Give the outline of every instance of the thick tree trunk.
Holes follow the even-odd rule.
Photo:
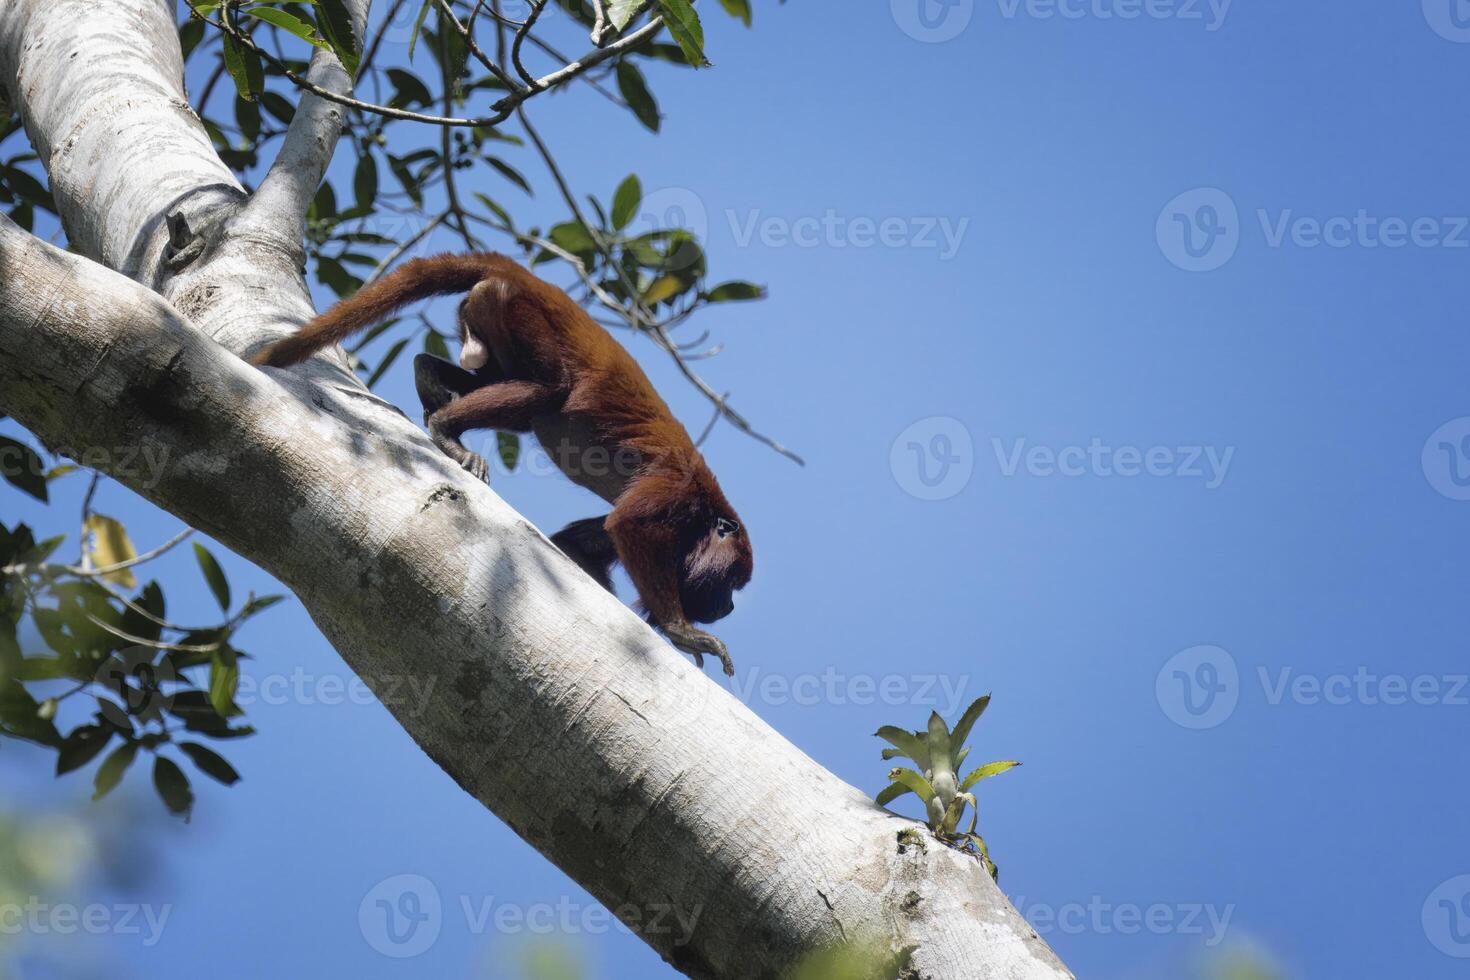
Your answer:
[[[428,708],[397,715],[406,732],[456,781],[610,908],[641,920],[670,905],[698,923],[685,944],[679,929],[643,929],[642,936],[681,972],[707,978],[779,977],[807,952],[832,943],[870,939],[891,950],[913,947],[909,976],[962,980],[1071,976],[973,860],[943,846],[825,771],[666,645],[623,605],[583,575],[522,518],[442,456],[410,421],[325,359],[297,372],[256,371],[235,355],[292,329],[312,311],[301,271],[300,214],[332,151],[337,123],[333,106],[307,99],[286,142],[290,159],[249,198],[214,154],[184,96],[172,6],[165,0],[5,0],[0,6],[0,78],[48,169],[75,256],[46,245],[0,217],[0,406],[52,447],[149,447],[169,460],[155,484],[118,472],[120,480],[278,577],[292,588],[349,666],[367,681],[408,676],[435,681]],[[206,250],[176,275],[164,263],[168,216],[183,213]],[[347,85],[333,60],[313,64],[319,85]]]

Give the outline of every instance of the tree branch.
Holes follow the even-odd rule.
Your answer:
[[[275,161],[240,216],[241,228],[257,228],[277,234],[299,249],[306,232],[306,209],[317,190],[335,151],[342,128],[344,113],[338,105],[323,97],[305,94],[297,107]],[[334,53],[315,47],[306,77],[321,88],[344,95],[352,91],[352,80]],[[348,8],[359,31],[366,22],[369,0],[352,0]]]
[[[448,460],[403,413],[366,392],[354,376],[319,359],[290,372],[254,370],[236,355],[292,328],[312,312],[304,283],[276,244],[226,230],[183,273],[162,274],[166,216],[188,208],[232,214],[241,196],[182,97],[178,49],[168,0],[4,0],[0,5],[0,72],[51,175],[74,244],[98,262],[54,248],[0,217],[0,408],[51,447],[155,445],[169,462],[157,473],[115,472],[121,482],[280,579],[293,590],[351,669],[364,679],[417,676],[433,694],[421,705],[383,698],[405,730],[449,776],[608,907],[640,913],[643,939],[687,976],[723,980],[784,975],[804,954],[833,943],[871,940],[886,950],[912,949],[912,970],[939,978],[1048,980],[1069,975],[979,865],[829,774],[690,664],[490,491]],[[690,934],[646,928],[671,907],[697,924]]]
[[[86,260],[52,247],[0,220],[0,407],[49,445],[125,445],[142,435],[167,449],[171,464],[146,484],[134,472],[115,475],[147,498],[251,560],[290,586],[351,668],[363,679],[417,675],[432,687],[426,706],[385,699],[401,725],[451,777],[608,907],[635,911],[644,925],[670,907],[697,926],[689,933],[643,928],[639,934],[682,973],[707,980],[780,976],[813,950],[841,942],[871,941],[884,951],[909,949],[918,975],[976,980],[1067,978],[1066,969],[1007,902],[979,862],[937,842],[918,823],[893,816],[816,764],[664,643],[638,617],[580,571],[493,493],[448,461],[406,417],[344,385],[316,385],[299,373],[256,370],[200,334],[161,298]]]

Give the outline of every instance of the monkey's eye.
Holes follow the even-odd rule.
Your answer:
[[[716,524],[716,532],[721,539],[725,538],[739,531],[739,525],[737,522],[722,518],[718,518]]]

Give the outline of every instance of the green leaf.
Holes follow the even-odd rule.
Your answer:
[[[417,40],[421,33],[428,11],[433,4],[433,0],[425,0],[417,16],[410,36],[408,48],[408,58],[412,62]]]
[[[222,610],[228,613],[231,603],[230,588],[224,572],[212,554],[201,544],[195,543],[193,547],[195,556],[208,585]]]
[[[931,765],[926,768],[931,770],[936,780],[943,773],[953,777],[954,771],[953,761],[950,747],[951,741],[949,728],[937,711],[932,711],[929,719],[927,745],[930,752]]]
[[[713,303],[754,300],[764,298],[766,294],[765,290],[758,285],[742,281],[731,281],[719,285],[709,292],[706,297],[708,302]]]
[[[955,755],[954,764],[954,769],[957,774],[960,771],[969,752],[971,747],[967,745],[960,748]]]
[[[953,745],[964,745],[967,741],[974,725],[984,712],[991,700],[991,695],[987,694],[979,698],[968,707],[954,728],[952,734]],[[958,761],[955,768],[958,769]]]
[[[428,105],[433,102],[432,94],[426,85],[415,75],[403,69],[389,68],[386,73],[396,89],[395,101],[405,107],[417,104]]]
[[[103,762],[95,774],[93,801],[100,800],[119,784],[127,769],[134,760],[138,749],[138,743],[129,740],[112,752]]]
[[[0,721],[7,734],[53,748],[62,745],[64,741],[51,719],[44,717],[42,707],[16,679],[0,676]]]
[[[608,16],[614,27],[620,32],[625,29],[643,4],[645,0],[611,0],[608,9]]]
[[[313,45],[326,50],[331,50],[330,45],[316,34],[313,25],[289,12],[268,7],[258,7],[243,11],[248,15],[282,29]]]
[[[153,779],[157,792],[171,813],[186,816],[190,813],[194,802],[194,797],[188,779],[176,764],[168,759],[160,756],[155,759]]]
[[[972,832],[964,835],[968,839],[976,846],[984,866],[994,879],[998,881],[998,869],[991,859],[988,846],[984,840],[979,835]]]
[[[597,246],[588,230],[579,220],[560,224],[552,228],[547,235],[551,242],[574,255],[594,251]]]
[[[384,358],[373,372],[366,383],[367,388],[371,389],[400,355],[406,346],[410,338],[403,338],[390,347]]]
[[[279,594],[252,599],[248,602],[242,611],[242,618],[252,616],[284,601],[285,597]]]
[[[630,174],[619,186],[614,195],[611,218],[614,229],[621,230],[627,226],[637,214],[642,200],[642,192],[641,183],[635,174]]]
[[[289,125],[294,118],[295,106],[288,100],[278,93],[270,91],[261,92],[260,102],[265,111],[282,123]]]
[[[355,202],[358,209],[365,211],[371,211],[378,192],[379,181],[376,163],[372,153],[365,150],[359,158],[354,175],[354,184]]]
[[[227,786],[232,785],[240,780],[239,774],[226,760],[203,745],[191,742],[182,742],[178,746],[194,763],[201,771]]]
[[[497,432],[497,452],[502,463],[508,471],[513,471],[517,464],[521,450],[521,444],[519,436],[515,433]]]
[[[900,767],[890,770],[889,777],[893,782],[901,784],[911,791],[915,793],[927,804],[935,797],[935,792],[929,781],[921,774],[911,769]]]
[[[912,760],[922,769],[928,769],[930,765],[929,749],[920,735],[894,726],[883,726],[874,733],[896,747],[902,755]]]
[[[254,142],[259,138],[262,120],[259,103],[237,98],[234,105],[236,120],[240,129],[242,138],[248,142]]]
[[[476,192],[475,196],[480,202],[484,206],[490,211],[509,229],[514,229],[515,225],[510,215],[504,208],[484,194]]]
[[[223,718],[239,714],[239,710],[234,704],[234,698],[238,688],[239,671],[236,652],[227,645],[221,645],[212,656],[209,682],[208,699],[216,714]]]
[[[697,68],[711,65],[704,53],[704,32],[698,15],[688,0],[658,0],[659,6],[666,24],[691,65]]]
[[[523,175],[513,167],[499,158],[488,156],[484,158],[498,171],[509,180],[529,195],[534,196],[531,186]]]
[[[967,776],[960,786],[960,792],[967,791],[979,781],[999,774],[1021,765],[1019,761],[1008,760],[993,762],[977,768]]]
[[[179,28],[181,51],[186,61],[197,45],[203,40],[205,25],[203,21],[191,18]]]
[[[649,88],[642,72],[632,61],[625,58],[617,65],[617,80],[620,93],[638,119],[646,128],[655,133],[659,132],[661,125],[661,117],[657,103]]]
[[[48,502],[48,495],[45,464],[40,457],[30,446],[11,438],[0,436],[0,476],[7,482],[43,503]]]
[[[264,88],[264,74],[258,56],[229,35],[223,35],[224,53],[224,65],[234,83],[239,96],[248,101],[254,101]]]
[[[752,23],[752,12],[749,0],[720,0],[722,7],[731,15],[742,20],[746,27],[750,27]]]
[[[134,727],[126,709],[107,699],[96,698],[100,716],[121,734],[127,736],[134,734]]]
[[[972,795],[967,793],[962,793],[956,795],[947,808],[939,832],[946,835],[951,835],[955,834],[959,822],[963,815],[964,809],[967,803],[973,808],[973,812],[970,833],[974,832],[978,819],[978,805]]]
[[[900,782],[893,782],[876,796],[876,802],[881,806],[886,806],[894,800],[914,790]]]
[[[55,206],[50,194],[39,180],[24,170],[7,164],[0,167],[0,178],[19,197],[33,205],[54,213]]]
[[[425,353],[444,359],[450,358],[448,348],[443,336],[434,330],[430,330],[425,333],[423,349]]]
[[[317,17],[319,30],[350,75],[355,77],[360,63],[361,47],[352,25],[352,21],[345,0],[319,0]]]
[[[56,775],[59,776],[82,767],[98,755],[113,737],[115,729],[110,726],[86,725],[74,730],[63,739],[58,752],[56,766]]]

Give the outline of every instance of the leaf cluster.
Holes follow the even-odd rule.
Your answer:
[[[943,841],[970,849],[979,856],[992,875],[998,877],[998,870],[990,858],[987,844],[977,833],[978,804],[971,790],[979,782],[1021,765],[1018,761],[997,761],[978,766],[961,779],[959,775],[971,748],[965,744],[973,727],[989,705],[992,696],[988,694],[971,703],[952,730],[937,711],[931,713],[926,730],[910,731],[893,726],[883,726],[875,734],[893,746],[882,751],[882,759],[906,758],[915,763],[918,769],[899,766],[891,769],[888,776],[891,783],[876,796],[877,802],[884,806],[909,793],[914,793],[924,803],[928,828]],[[958,828],[967,806],[972,810],[970,825],[963,833]]]

